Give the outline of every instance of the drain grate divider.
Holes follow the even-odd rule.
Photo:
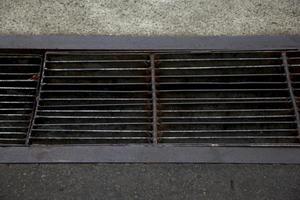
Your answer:
[[[37,109],[39,105],[40,95],[41,87],[41,83],[43,79],[44,75],[44,72],[46,60],[46,53],[44,53],[42,58],[41,61],[41,66],[39,74],[36,76],[35,77],[36,81],[37,80],[36,92],[32,110],[31,117],[28,129],[26,136],[25,145],[28,146],[30,145],[30,141],[32,130],[37,113]]]
[[[155,54],[150,54],[150,61],[151,73],[151,77],[152,95],[152,102],[153,108],[152,106],[153,118],[153,125],[152,129],[153,135],[153,143],[156,144],[158,143],[158,130],[157,126],[159,122],[158,123],[157,116],[157,104],[156,81],[156,77],[155,72],[156,74],[155,61]]]

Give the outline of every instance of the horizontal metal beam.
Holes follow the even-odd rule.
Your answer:
[[[113,36],[100,36],[50,35],[38,35],[32,36],[11,35],[7,36],[0,36],[0,49],[37,49],[60,50],[65,49],[76,50],[80,49],[91,50],[162,50],[172,49],[174,50],[193,49],[196,51],[211,50],[263,50],[286,49],[300,49],[300,35],[288,36],[216,36],[194,37],[170,37],[166,36],[148,37]]]
[[[164,145],[139,145],[91,146],[42,146],[20,147],[0,147],[0,163],[84,163],[261,163],[270,164],[274,163],[289,164],[300,164],[300,148],[284,148],[280,147],[269,148],[261,147],[257,148],[237,147],[210,147],[188,146]]]

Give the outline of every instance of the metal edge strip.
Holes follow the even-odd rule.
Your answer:
[[[265,35],[255,36],[215,36],[181,37],[160,36],[152,37],[141,37],[119,36],[101,36],[91,35],[87,36],[69,35],[4,35],[0,36],[0,49],[36,49],[59,50],[77,50],[81,49],[88,50],[169,50],[167,49],[180,50],[186,49],[205,50],[259,50],[282,49],[300,49],[300,35],[293,35],[269,36]]]
[[[223,163],[272,164],[300,164],[300,148],[272,148],[222,147],[206,147],[184,146],[152,145],[137,145],[115,146],[106,146],[47,146],[17,147],[0,147],[0,164],[28,163],[182,163]]]

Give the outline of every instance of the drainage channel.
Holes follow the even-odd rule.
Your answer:
[[[300,164],[299,125],[300,42],[299,36],[195,37],[184,38],[152,37],[70,36],[0,36],[0,163],[266,163]]]
[[[0,146],[47,145],[144,144],[187,144],[203,146],[270,146],[286,147],[299,145],[299,117],[300,51],[290,50],[191,52],[170,50],[162,52],[128,51],[48,51],[39,54],[23,53],[0,53],[0,91],[1,95],[0,100]]]

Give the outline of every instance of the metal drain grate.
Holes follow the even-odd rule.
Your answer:
[[[46,54],[44,71],[41,86],[39,102],[32,131],[31,138],[31,143],[56,144],[86,144],[109,143],[147,143],[152,140],[152,134],[151,129],[152,125],[151,80],[151,72],[148,55],[143,53],[107,53],[85,52],[50,52]]]
[[[179,143],[215,146],[294,146],[299,145],[300,120],[298,107],[300,98],[299,88],[300,66],[300,51],[233,51],[207,52],[169,51],[162,52],[130,51],[109,52],[93,51],[63,51],[49,52],[38,55],[1,55],[1,107],[0,144],[86,144]],[[40,84],[38,83],[41,59],[43,62]]]
[[[227,145],[261,145],[290,144],[299,142],[295,113],[287,79],[288,74],[286,73],[281,52],[270,52],[228,53],[183,54],[159,54],[158,79],[160,80],[158,89],[161,120],[159,131],[160,142],[167,143],[193,143]]]
[[[0,56],[0,145],[9,145],[24,144],[30,123],[34,106],[37,85],[41,63],[41,55],[25,54],[21,54],[1,53]]]

